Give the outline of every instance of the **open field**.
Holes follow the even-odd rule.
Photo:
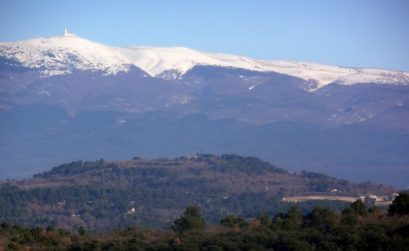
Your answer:
[[[282,201],[287,202],[293,202],[297,203],[298,202],[302,202],[312,200],[327,200],[336,201],[353,202],[359,199],[363,199],[365,198],[350,196],[343,196],[319,195],[312,195],[310,196],[298,196],[284,197],[283,196]],[[376,199],[375,201],[375,205],[381,206],[385,206],[389,205],[393,201],[389,200]]]

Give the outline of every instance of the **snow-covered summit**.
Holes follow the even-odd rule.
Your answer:
[[[70,73],[72,69],[90,70],[99,70],[104,71],[108,74],[115,74],[120,71],[126,71],[128,68],[128,61],[118,49],[92,42],[81,38],[71,33],[65,31],[65,35],[47,38],[39,38],[15,42],[0,43],[0,56],[10,59],[16,60],[24,66],[35,69],[39,69],[42,73],[48,76],[65,74]]]
[[[368,83],[382,83],[409,84],[409,73],[396,71],[373,69],[350,68],[291,61],[270,61],[260,60],[239,56],[216,53],[203,52],[181,47],[158,47],[134,46],[121,48],[103,45],[82,38],[70,33],[65,28],[64,35],[46,38],[39,38],[22,41],[0,43],[0,57],[14,60],[29,68],[40,70],[46,76],[69,74],[75,69],[82,70],[103,71],[106,75],[129,71],[131,65],[138,67],[152,76],[159,76],[168,71],[177,72],[180,77],[196,65],[205,65],[240,68],[257,71],[271,71],[286,74],[308,80],[314,81],[318,84],[314,89],[319,88],[333,82],[341,84]]]

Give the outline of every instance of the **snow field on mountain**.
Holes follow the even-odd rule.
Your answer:
[[[357,83],[394,84],[409,84],[409,73],[387,70],[340,67],[293,61],[270,61],[253,59],[245,57],[218,53],[208,53],[182,47],[150,47],[146,46],[112,47],[96,43],[79,37],[68,32],[66,35],[47,38],[38,38],[24,41],[0,43],[0,57],[17,61],[26,67],[39,70],[46,76],[69,74],[74,69],[83,70],[102,71],[109,75],[128,71],[131,65],[138,67],[152,76],[158,76],[162,73],[168,71],[178,72],[177,76],[182,76],[195,66],[203,65],[240,68],[255,71],[267,72],[272,71],[297,77],[309,81],[313,81],[317,84],[311,91],[332,83],[351,85]]]

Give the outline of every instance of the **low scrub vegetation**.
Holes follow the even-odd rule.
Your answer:
[[[137,226],[130,227],[125,229],[96,234],[91,234],[83,226],[72,232],[52,227],[42,228],[38,227],[30,228],[4,223],[0,224],[0,249],[17,250],[162,250],[279,250],[283,251],[290,250],[298,251],[309,250],[408,250],[409,244],[409,212],[407,208],[396,213],[394,208],[405,208],[408,202],[409,193],[401,193],[390,207],[388,212],[375,207],[369,208],[360,200],[348,205],[339,213],[324,207],[316,207],[304,215],[297,206],[290,207],[287,212],[271,216],[264,214],[252,219],[246,219],[240,216],[230,215],[222,219],[218,225],[206,225],[198,207],[194,206],[188,206],[180,217],[174,220],[173,224],[169,230],[156,230],[144,229]]]

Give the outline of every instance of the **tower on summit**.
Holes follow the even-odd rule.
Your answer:
[[[64,27],[64,32],[63,37],[76,37],[76,35],[72,33],[69,32],[67,28],[68,27]]]

